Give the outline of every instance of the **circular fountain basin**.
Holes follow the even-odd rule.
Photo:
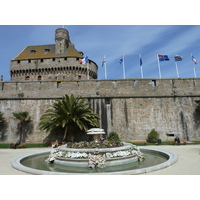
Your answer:
[[[105,172],[104,169],[100,169],[94,172],[89,170],[85,172],[81,172],[74,170],[73,171],[74,167],[73,165],[71,169],[72,170],[63,172],[64,171],[55,171],[54,167],[50,164],[49,163],[49,168],[48,170],[44,170],[40,168],[40,166],[36,167],[32,167],[31,164],[29,165],[25,165],[26,160],[29,160],[29,163],[36,164],[34,163],[37,161],[33,160],[41,156],[43,161],[45,157],[47,158],[51,150],[49,150],[41,152],[28,154],[24,155],[14,158],[11,162],[12,167],[16,169],[24,172],[29,174],[50,175],[79,175],[83,174],[98,175],[125,175],[138,174],[142,174],[149,173],[153,171],[162,169],[174,164],[178,159],[177,155],[171,152],[162,150],[159,150],[147,147],[139,147],[143,154],[144,153],[146,158],[146,155],[152,154],[150,158],[145,159],[144,162],[145,163],[146,161],[151,162],[154,158],[155,162],[158,158],[158,157],[162,157],[163,159],[162,163],[156,164],[154,162],[149,166],[145,167],[145,166],[146,165],[142,162],[139,168],[134,169],[136,168],[131,169],[130,167],[128,168],[125,167],[119,170],[114,166],[107,166],[109,170]],[[44,162],[40,165],[45,165],[48,164]]]
[[[79,153],[91,154],[95,154],[95,152],[98,152],[98,154],[111,154],[117,152],[127,152],[133,150],[136,146],[132,144],[128,143],[123,143],[123,146],[110,148],[68,148],[64,145],[59,147],[58,148],[57,150],[62,152]],[[138,161],[138,157],[135,155],[129,154],[131,155],[126,155],[119,157],[106,158],[106,166],[125,165],[126,165],[129,163],[136,162]],[[57,156],[55,161],[53,161],[57,164],[74,166],[75,167],[78,165],[83,167],[87,167],[88,165],[88,158],[82,159],[74,159],[66,157],[59,157]]]

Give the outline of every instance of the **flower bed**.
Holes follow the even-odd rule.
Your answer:
[[[70,143],[72,142],[67,143],[67,147],[70,148],[110,148],[123,146],[123,143],[119,141],[109,141],[105,140],[103,141],[102,141],[98,143],[97,143],[93,141],[89,142],[85,141],[83,141],[76,143]]]

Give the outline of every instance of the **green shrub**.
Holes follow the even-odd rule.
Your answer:
[[[148,135],[147,141],[150,143],[156,143],[159,138],[159,134],[156,130],[155,132],[155,129],[152,129],[150,133]]]
[[[107,140],[110,141],[120,141],[119,136],[116,132],[110,132],[108,137]]]

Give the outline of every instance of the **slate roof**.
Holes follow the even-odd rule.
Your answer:
[[[18,60],[35,59],[50,58],[67,57],[74,57],[83,58],[83,57],[80,52],[75,49],[73,44],[69,43],[69,46],[64,54],[61,54],[55,55],[55,44],[46,45],[28,46],[27,46],[14,58],[11,60]]]

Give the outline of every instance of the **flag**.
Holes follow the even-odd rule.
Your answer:
[[[80,61],[80,64],[84,64],[89,62],[88,57],[88,56],[84,58]]]
[[[142,61],[141,54],[140,56],[140,66],[142,66],[143,62]]]
[[[163,61],[169,61],[169,59],[167,55],[158,55],[160,54],[157,55],[160,62]]]
[[[103,68],[106,62],[106,58],[105,55],[102,61],[102,66]]]
[[[124,56],[123,54],[120,58],[119,63],[121,64],[123,62]]]
[[[143,78],[143,71],[142,66],[143,64],[142,59],[142,55],[140,53],[140,62],[141,74],[142,80]]]
[[[174,54],[174,57],[175,61],[182,61],[183,59],[184,58],[178,55]]]
[[[197,62],[193,55],[191,53],[192,61],[195,63],[193,64],[197,64]]]

